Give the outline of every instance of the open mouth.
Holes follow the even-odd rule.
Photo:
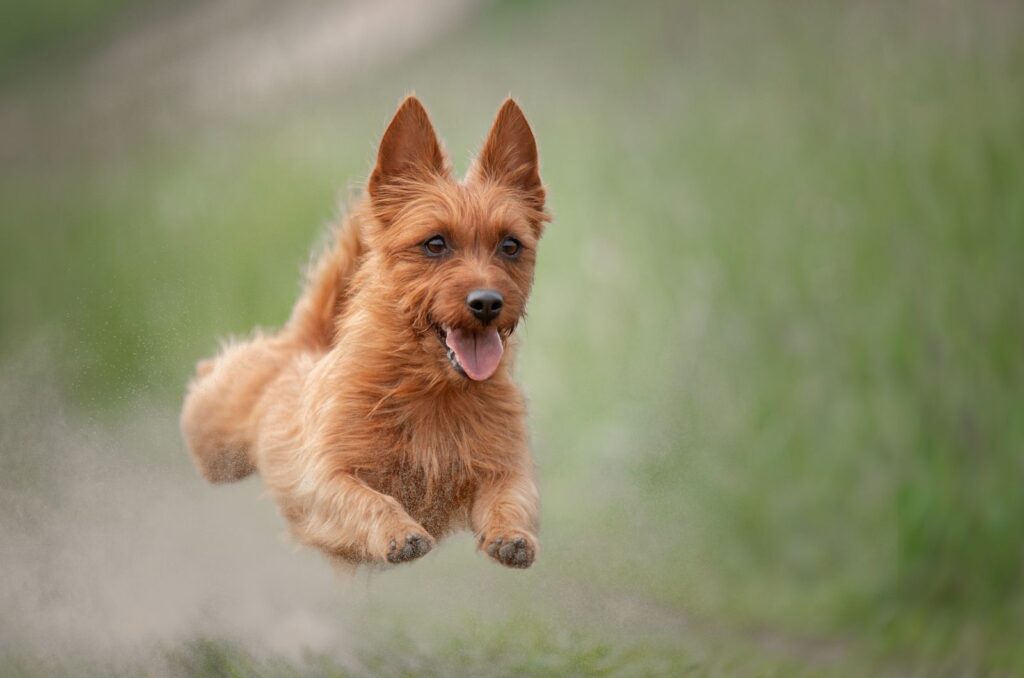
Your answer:
[[[440,341],[447,351],[447,356],[454,369],[461,374],[475,381],[483,381],[491,377],[497,369],[504,351],[504,343],[508,336],[509,331],[503,332],[495,327],[486,327],[478,330],[459,328],[452,328],[435,325],[434,329]]]

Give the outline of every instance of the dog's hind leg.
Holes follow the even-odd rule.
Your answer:
[[[201,474],[212,483],[230,482],[246,477],[255,470],[253,449],[258,421],[258,403],[268,385],[295,356],[296,350],[285,338],[258,336],[248,341],[227,345],[216,358],[200,361],[186,395],[181,418],[181,429],[194,461]]]

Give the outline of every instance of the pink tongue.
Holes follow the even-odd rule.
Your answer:
[[[463,329],[449,329],[446,336],[446,345],[454,351],[459,362],[468,376],[472,379],[478,381],[486,380],[493,375],[497,368],[503,353],[503,347],[496,327],[477,332]]]

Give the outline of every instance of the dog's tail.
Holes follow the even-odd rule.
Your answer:
[[[351,216],[335,227],[329,244],[312,263],[307,272],[304,291],[293,309],[292,314],[286,326],[286,331],[304,346],[313,350],[325,350],[330,348],[335,340],[337,320],[343,312],[351,281],[359,265],[364,250],[358,218]]]

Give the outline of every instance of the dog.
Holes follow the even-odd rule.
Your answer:
[[[319,550],[340,567],[383,566],[411,561],[431,551],[439,539],[459,529],[472,529],[478,549],[503,566],[529,568],[538,554],[539,497],[527,437],[524,399],[512,376],[517,336],[531,290],[539,240],[548,221],[535,137],[522,110],[511,97],[503,103],[481,150],[463,179],[457,179],[420,100],[411,95],[401,103],[382,138],[365,190],[333,232],[331,242],[309,268],[304,288],[286,324],[278,331],[227,344],[216,357],[199,362],[184,401],[180,427],[197,468],[210,483],[234,482],[258,471],[297,542]]]

